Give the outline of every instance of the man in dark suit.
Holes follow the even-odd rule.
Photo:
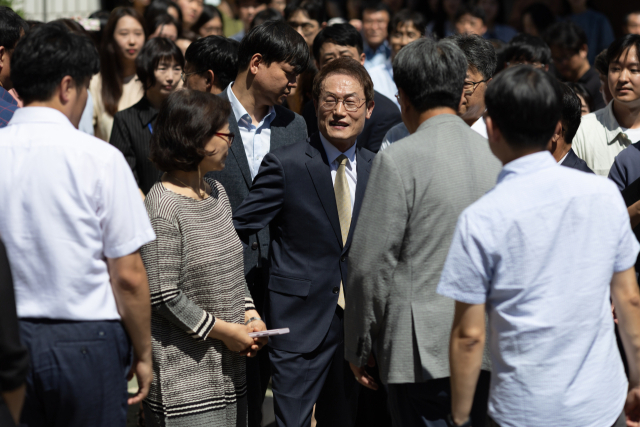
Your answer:
[[[234,224],[242,240],[268,225],[270,229],[269,279],[265,309],[265,318],[268,328],[290,328],[290,334],[271,337],[269,354],[272,366],[276,421],[279,426],[309,427],[314,403],[316,407],[315,416],[319,424],[335,427],[353,426],[357,404],[357,384],[343,357],[343,314],[344,304],[343,289],[347,276],[347,255],[368,179],[373,153],[357,146],[356,141],[374,108],[372,81],[364,67],[352,59],[340,58],[323,68],[314,81],[313,97],[317,110],[319,131],[308,140],[276,150],[266,155],[249,194],[234,214]]]
[[[336,24],[325,28],[316,36],[313,45],[313,50],[317,68],[320,69],[335,59],[342,57],[350,57],[364,64],[365,60],[362,35],[351,24]],[[374,99],[376,107],[370,119],[366,121],[364,128],[358,139],[358,147],[363,147],[373,152],[378,152],[383,139],[390,128],[401,122],[400,111],[393,101],[374,90]],[[302,113],[306,123],[309,137],[318,131],[316,111],[312,100],[304,106]]]
[[[587,165],[586,162],[577,156],[572,148],[572,142],[581,122],[581,101],[572,89],[567,84],[561,84],[563,93],[562,112],[562,126],[559,132],[554,134],[548,144],[547,148],[552,154],[557,162],[563,166],[572,168],[589,173],[594,173]]]
[[[263,158],[269,151],[303,140],[307,137],[306,126],[302,117],[281,106],[287,96],[296,85],[296,77],[306,69],[310,54],[304,38],[284,22],[269,21],[254,28],[243,38],[238,50],[238,72],[234,82],[228,85],[219,95],[231,103],[232,113],[229,118],[229,131],[235,135],[224,170],[208,174],[225,187],[233,212],[247,195]],[[269,230],[260,228],[252,232],[244,252],[245,276],[257,310],[261,314],[266,284],[266,273],[264,269],[269,248]],[[261,423],[261,408],[270,375],[268,353],[262,350],[256,358],[247,359],[247,370],[249,427],[259,427]]]

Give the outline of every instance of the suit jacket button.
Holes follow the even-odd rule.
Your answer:
[[[340,261],[343,262],[345,262],[347,258],[345,257],[347,256],[342,256],[344,257],[341,257]]]
[[[251,245],[251,249],[253,250],[257,250],[258,246],[258,244],[255,240]]]
[[[340,293],[339,292],[339,287],[334,287],[333,289],[333,293],[336,294]]]

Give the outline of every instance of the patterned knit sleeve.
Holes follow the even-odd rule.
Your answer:
[[[254,310],[256,309],[251,295],[245,280],[244,288],[245,286],[245,311]]]
[[[197,340],[205,340],[215,324],[215,317],[201,308],[190,300],[178,287],[180,272],[182,248],[181,234],[177,228],[167,220],[160,218],[152,218],[151,222],[157,238],[143,247],[141,253],[147,272],[150,289],[152,310],[156,311]]]

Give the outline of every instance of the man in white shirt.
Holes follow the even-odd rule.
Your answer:
[[[632,143],[640,142],[640,35],[630,34],[613,42],[607,50],[607,59],[609,64],[608,83],[613,99],[606,107],[583,117],[581,125],[574,139],[573,148],[577,155],[585,161],[589,167],[598,175],[607,176],[617,155]]]
[[[485,315],[489,320],[492,371],[489,411],[493,427],[566,426],[596,427],[636,425],[640,418],[640,296],[633,266],[640,247],[631,229],[626,208],[618,190],[612,182],[558,165],[546,148],[549,139],[561,126],[562,92],[558,82],[546,73],[530,66],[519,66],[503,71],[488,88],[486,95],[489,144],[492,151],[504,165],[495,187],[460,215],[438,287],[438,293],[456,300],[449,352],[451,371],[452,409],[449,425],[468,426],[474,389],[480,369],[485,341]],[[629,384],[617,348],[610,300],[614,303],[620,333],[629,364]]]
[[[3,202],[0,220],[0,234],[6,246],[14,279],[21,336],[32,357],[27,382],[27,394],[21,422],[30,426],[125,426],[127,403],[136,404],[146,397],[152,377],[149,292],[146,274],[138,249],[156,238],[130,169],[121,153],[110,145],[76,130],[86,103],[89,80],[99,69],[98,54],[91,40],[53,24],[46,24],[28,33],[15,50],[12,57],[12,79],[26,106],[17,111],[7,127],[0,130],[0,198]],[[127,400],[126,377],[136,373],[140,388],[136,396]]]

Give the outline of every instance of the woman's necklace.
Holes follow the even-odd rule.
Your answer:
[[[186,187],[192,189],[197,195],[203,199],[206,192],[206,191],[203,190],[201,195],[200,191],[200,188],[197,190],[191,186],[183,182],[183,181],[169,173],[166,174]],[[202,183],[204,182],[202,181],[201,181]]]

